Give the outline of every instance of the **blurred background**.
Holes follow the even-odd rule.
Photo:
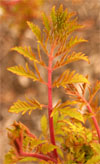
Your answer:
[[[89,57],[91,65],[81,61],[70,65],[69,66],[72,70],[75,69],[80,73],[85,75],[89,74],[89,79],[93,84],[96,79],[100,80],[100,46],[99,41],[100,43],[100,0],[0,0],[0,164],[2,164],[4,157],[5,153],[9,150],[6,128],[12,124],[14,120],[23,122],[33,133],[35,133],[38,137],[41,131],[40,124],[39,119],[40,121],[41,115],[46,111],[34,111],[30,116],[26,113],[23,117],[21,114],[12,114],[8,112],[9,107],[16,101],[19,99],[24,100],[25,96],[32,98],[32,97],[36,98],[39,102],[47,104],[48,100],[47,95],[47,88],[26,78],[17,76],[7,71],[7,68],[18,64],[23,65],[27,62],[25,58],[17,53],[10,51],[11,48],[17,46],[31,46],[34,52],[37,53],[36,49],[37,45],[36,40],[30,29],[29,29],[25,21],[31,21],[38,25],[42,28],[43,27],[42,23],[41,12],[45,12],[48,16],[53,5],[55,5],[57,9],[61,3],[64,7],[64,9],[68,7],[68,12],[75,11],[78,17],[79,23],[85,25],[84,29],[78,32],[78,35],[88,40],[88,43],[83,43],[76,47],[77,50],[85,53]],[[62,88],[53,90],[53,104],[55,104],[60,97],[64,101],[67,97],[64,93]],[[47,73],[41,69],[41,72],[44,79],[47,80]],[[56,71],[53,76],[54,77],[58,76]],[[32,65],[29,66],[34,69]]]

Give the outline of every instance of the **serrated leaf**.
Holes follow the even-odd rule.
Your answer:
[[[58,113],[59,110],[65,108],[66,107],[70,108],[68,107],[73,106],[78,103],[75,101],[70,101],[68,100],[62,103],[60,102],[62,101],[57,101],[59,102],[55,105],[51,114],[51,117],[55,117],[56,115],[55,114],[57,113]],[[58,114],[57,115],[57,119],[58,118]]]
[[[41,42],[42,38],[41,35],[41,31],[39,27],[34,24],[30,22],[27,22],[28,26],[30,27],[32,31],[40,42]]]
[[[69,117],[74,118],[78,120],[83,122],[84,124],[84,119],[82,114],[79,112],[78,112],[76,108],[72,108],[68,106],[69,107],[55,109],[55,111],[54,110],[52,114],[53,116],[56,111],[58,111],[62,114],[66,116],[71,116]]]
[[[88,62],[89,62],[87,55],[86,57],[85,54],[81,53],[82,52],[77,53],[73,52],[72,54],[68,56],[66,60],[61,64],[64,65],[80,60],[84,60]]]
[[[62,126],[62,128],[68,136],[69,133],[69,136],[71,132],[73,136],[72,138],[73,141],[73,138],[75,142],[76,141],[77,143],[77,139],[79,143],[80,141],[82,143],[85,139],[85,134],[86,136],[85,129],[82,124],[78,122],[77,123],[73,122],[75,123],[70,123],[72,122],[68,120],[67,122],[67,118],[66,120],[62,120],[60,121],[65,123],[66,124]],[[74,136],[77,136],[77,138],[75,137]]]
[[[31,145],[29,141],[30,141],[30,138],[28,137],[29,146],[30,144],[33,148],[36,148],[40,145],[45,143],[45,140],[41,140],[37,139],[33,138],[35,139],[32,138],[31,143]]]
[[[68,100],[62,103],[60,103],[62,104],[58,107],[61,108],[71,105],[69,106],[75,106],[73,105],[77,104],[77,102],[73,100],[74,101]]]
[[[45,27],[48,32],[50,31],[50,24],[49,20],[45,14],[46,13],[42,13],[43,22]]]
[[[25,101],[18,100],[18,101],[14,103],[14,105],[10,107],[9,112],[15,113],[19,113],[22,112],[22,114],[26,114],[24,113],[29,112],[29,115],[33,110],[38,109],[42,109],[42,106],[37,100],[33,99],[27,99],[27,102]]]
[[[77,35],[75,38],[72,36],[69,41],[67,45],[66,46],[68,49],[71,48],[77,44],[84,42],[86,42],[88,41],[82,38],[78,38]]]
[[[32,51],[31,47],[15,47],[11,49],[14,50],[21,54],[22,55],[37,63],[39,63],[39,62],[36,58],[34,53]]]
[[[82,114],[81,113],[76,110],[78,109],[67,107],[65,108],[63,108],[59,110],[60,112],[66,116],[71,116],[69,117],[74,118],[84,123],[84,119]]]
[[[26,70],[21,66],[20,65],[18,66],[9,67],[7,70],[18,75],[23,76],[24,76],[33,80],[34,81],[38,81],[38,79],[34,73],[30,70],[27,63],[26,64]]]
[[[80,83],[88,83],[89,85],[89,81],[87,80],[88,79],[83,76],[83,75],[76,73],[75,75],[75,71],[70,72],[70,70],[67,70],[65,71],[60,75],[58,79],[54,81],[53,86],[53,87],[57,86],[55,87],[63,86],[65,89],[67,84]]]
[[[56,23],[56,14],[55,7],[54,5],[51,11],[51,16],[53,24],[54,26]]]
[[[41,126],[42,132],[44,135],[45,137],[47,135],[48,125],[47,127],[48,123],[46,116],[44,116],[46,115],[42,116],[41,122]]]

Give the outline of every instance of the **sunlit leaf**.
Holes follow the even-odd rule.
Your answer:
[[[43,115],[41,121],[41,126],[42,132],[44,135],[45,137],[47,134],[48,127],[47,124],[48,126],[48,121],[45,115]]]
[[[89,81],[87,80],[88,79],[83,76],[83,75],[76,73],[75,75],[75,71],[70,72],[70,70],[67,70],[65,71],[60,75],[58,79],[54,81],[53,86],[53,87],[57,86],[55,87],[63,86],[65,89],[67,84],[80,83],[88,83],[89,85]]]
[[[41,147],[41,151],[45,154],[46,154],[53,151],[56,147],[57,148],[58,147],[49,143],[44,143],[46,144],[42,144]]]
[[[38,79],[34,73],[29,69],[28,64],[26,64],[26,70],[21,66],[20,65],[18,66],[9,67],[7,70],[18,75],[23,76],[24,76],[33,80],[34,81],[38,81]]]
[[[50,23],[46,15],[44,14],[46,13],[42,13],[43,21],[45,27],[48,32],[50,31]]]
[[[15,113],[19,113],[22,112],[22,114],[26,114],[24,113],[29,112],[29,115],[33,110],[38,109],[42,109],[42,106],[37,100],[33,99],[27,99],[27,102],[25,101],[18,100],[18,101],[14,103],[14,105],[10,107],[9,112]]]
[[[39,63],[39,61],[37,60],[35,55],[32,51],[31,47],[15,47],[11,49],[14,50],[21,54],[22,55],[37,63]]]
[[[28,26],[30,27],[32,31],[40,42],[41,42],[42,38],[41,35],[41,31],[39,27],[34,24],[30,22],[27,22]]]

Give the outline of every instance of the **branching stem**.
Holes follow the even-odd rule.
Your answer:
[[[33,153],[20,152],[20,155],[24,157],[33,157],[43,160],[48,161],[52,161],[56,163],[57,163],[55,159],[54,161],[54,159],[41,154]]]
[[[99,142],[100,144],[100,129],[97,121],[95,117],[95,114],[94,114],[90,105],[83,97],[84,102],[85,102],[89,112],[94,115],[92,116],[91,116],[93,121],[98,135]]]
[[[18,155],[24,157],[33,157],[43,160],[47,161],[51,161],[55,163],[56,164],[57,164],[57,161],[54,159],[48,156],[42,154],[34,153],[27,152],[23,152],[23,132],[22,134],[21,132],[19,137],[15,139],[14,143],[15,143]]]
[[[83,101],[84,101],[88,109],[89,113],[91,113],[93,115],[91,116],[93,121],[98,135],[99,142],[100,144],[100,129],[97,121],[95,115],[95,113],[93,112],[89,102],[85,99],[86,98],[80,95],[77,96],[80,96]]]

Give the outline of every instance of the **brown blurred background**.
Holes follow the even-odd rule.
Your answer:
[[[52,7],[54,4],[57,8],[61,4],[63,4],[64,8],[68,8],[68,11],[75,11],[79,19],[79,23],[84,24],[86,27],[81,31],[77,34],[89,41],[83,44],[83,43],[77,46],[77,50],[86,53],[90,60],[90,65],[84,62],[80,62],[69,65],[71,69],[76,69],[80,73],[85,74],[83,75],[89,74],[89,79],[93,84],[96,79],[100,80],[100,44],[99,46],[100,38],[100,1],[98,0],[39,0],[30,0],[22,1],[14,3],[9,3],[13,1],[7,0],[0,0],[0,164],[4,163],[3,162],[4,155],[9,149],[6,128],[12,124],[14,120],[20,121],[29,127],[31,131],[35,133],[38,137],[41,131],[40,124],[39,119],[40,121],[41,115],[46,111],[34,111],[30,116],[26,113],[23,117],[21,114],[14,114],[8,113],[8,109],[13,103],[19,99],[24,100],[25,96],[32,98],[33,97],[43,103],[47,104],[48,99],[47,98],[47,90],[44,86],[37,83],[34,83],[30,80],[26,78],[17,76],[7,71],[7,67],[17,65],[17,64],[24,65],[26,61],[26,59],[17,53],[10,51],[11,48],[15,46],[26,46],[31,45],[33,51],[37,53],[36,50],[36,40],[30,29],[27,27],[26,20],[32,21],[37,24],[42,28],[41,13],[43,10],[47,14],[49,14]],[[61,88],[53,90],[53,103],[55,104],[59,98],[66,100],[66,96]],[[47,79],[47,74],[42,69],[41,72],[45,80]],[[56,71],[53,77],[58,76]],[[32,70],[33,68],[31,64]]]

